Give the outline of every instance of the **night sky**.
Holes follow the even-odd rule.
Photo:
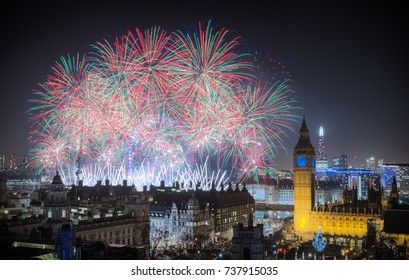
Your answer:
[[[264,1],[250,1],[244,6],[237,1],[221,6],[220,2],[202,1],[189,1],[184,3],[152,1],[142,4],[137,1],[88,2],[82,1],[67,1],[64,5],[49,1],[36,1],[30,5],[20,1],[20,6],[4,10],[1,22],[2,50],[1,54],[0,113],[1,124],[0,153],[8,155],[13,152],[18,155],[27,154],[29,149],[28,138],[27,110],[33,89],[38,88],[37,84],[45,82],[47,75],[53,73],[51,68],[60,57],[68,54],[85,53],[89,45],[105,38],[110,38],[136,28],[143,29],[159,25],[168,32],[211,19],[215,25],[229,29],[241,36],[252,49],[271,54],[276,59],[287,63],[293,72],[295,96],[303,109],[298,113],[305,114],[312,140],[317,152],[319,126],[324,125],[327,151],[329,160],[345,151],[351,164],[356,163],[355,155],[361,164],[371,156],[390,162],[409,162],[409,144],[407,136],[409,129],[408,72],[408,31],[403,27],[409,24],[404,5],[394,1],[388,1],[381,5],[373,1],[327,2],[307,1],[271,1],[267,7]],[[286,141],[288,154],[283,149],[276,163],[278,168],[291,168],[292,154],[300,124],[299,122]]]

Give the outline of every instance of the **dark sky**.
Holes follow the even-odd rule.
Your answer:
[[[237,1],[226,4],[208,1],[167,2],[153,1],[128,1],[97,2],[87,1],[68,1],[61,5],[58,1],[33,1],[29,4],[21,2],[18,8],[14,0],[9,10],[5,10],[1,22],[2,50],[1,54],[0,113],[1,125],[0,152],[8,155],[13,152],[19,155],[28,153],[27,100],[33,97],[32,90],[45,81],[55,61],[68,54],[85,53],[89,45],[99,40],[124,33],[131,29],[159,26],[166,30],[171,31],[212,19],[215,24],[237,32],[253,48],[262,52],[270,52],[274,58],[290,63],[294,76],[295,95],[306,117],[314,146],[317,147],[319,125],[325,128],[328,159],[346,152],[352,164],[356,155],[361,163],[371,156],[390,162],[409,162],[409,142],[408,59],[408,31],[403,27],[408,25],[408,18],[403,5],[391,0],[379,5],[373,1],[276,1],[249,1],[244,5]],[[296,132],[286,141],[289,155],[282,151],[276,162],[279,167],[290,168],[292,150],[296,143]]]

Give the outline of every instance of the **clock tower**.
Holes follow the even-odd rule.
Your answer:
[[[311,225],[311,212],[315,202],[315,152],[310,140],[309,133],[304,117],[299,133],[299,137],[298,142],[294,149],[293,156],[294,178],[294,227],[296,235],[304,235],[312,232]]]

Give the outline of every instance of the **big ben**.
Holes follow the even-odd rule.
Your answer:
[[[294,149],[293,156],[294,178],[294,228],[296,234],[302,236],[311,232],[311,212],[314,205],[315,191],[315,153],[313,145],[311,143],[308,129],[304,118],[299,133],[299,137],[298,142]]]

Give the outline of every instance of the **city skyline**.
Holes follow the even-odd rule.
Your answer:
[[[32,90],[45,80],[55,62],[62,56],[79,53],[84,54],[91,43],[139,28],[143,29],[156,26],[173,31],[185,25],[196,25],[200,21],[212,20],[215,24],[234,31],[246,41],[251,48],[262,53],[270,53],[273,58],[286,63],[294,76],[293,87],[301,108],[300,117],[304,114],[309,125],[313,145],[318,148],[318,130],[321,125],[325,130],[325,141],[329,164],[333,157],[346,153],[351,164],[356,155],[361,164],[365,165],[365,159],[372,157],[383,158],[385,162],[408,162],[409,148],[402,136],[407,126],[402,120],[408,119],[408,112],[405,108],[405,94],[408,86],[404,81],[407,43],[400,29],[404,24],[403,10],[398,4],[384,7],[366,3],[354,4],[344,3],[334,8],[327,4],[317,2],[309,6],[295,2],[277,3],[272,11],[266,11],[265,7],[250,7],[211,5],[200,10],[196,9],[189,10],[187,4],[168,3],[154,9],[147,4],[131,5],[125,2],[119,2],[113,7],[104,8],[97,5],[87,4],[60,9],[54,4],[44,1],[35,4],[31,3],[20,9],[14,7],[9,11],[13,14],[11,21],[3,22],[6,37],[11,43],[6,45],[3,52],[2,77],[1,113],[3,136],[0,143],[0,153],[22,155],[28,153],[28,129],[26,112],[30,105],[26,102],[33,97]],[[299,122],[284,143],[288,153],[282,150],[276,158],[276,167],[289,169],[292,165],[291,152],[298,136]],[[381,15],[395,14],[392,19]],[[74,15],[75,20],[67,20]]]

